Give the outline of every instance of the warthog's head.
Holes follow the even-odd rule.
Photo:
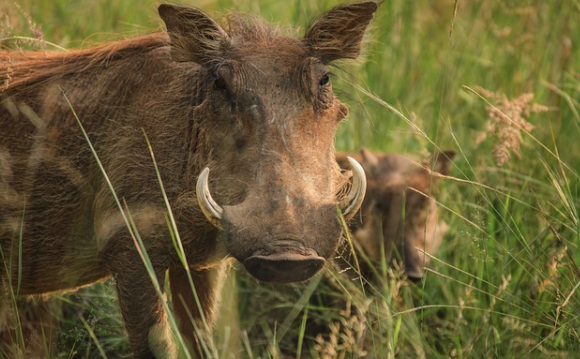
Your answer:
[[[373,1],[339,6],[320,18],[298,39],[279,35],[274,29],[252,18],[238,15],[230,16],[224,28],[199,10],[163,5],[158,9],[169,30],[172,60],[190,64],[196,104],[194,112],[196,140],[194,147],[195,164],[198,168],[197,194],[200,207],[209,222],[218,227],[229,252],[256,278],[268,282],[293,282],[307,280],[320,270],[336,250],[341,234],[341,227],[337,208],[341,208],[346,218],[353,216],[361,204],[365,190],[365,175],[356,161],[352,160],[352,171],[342,175],[334,157],[334,136],[338,125],[349,111],[333,94],[328,66],[333,60],[357,58],[363,34],[377,7]],[[352,172],[352,185],[347,186]]]

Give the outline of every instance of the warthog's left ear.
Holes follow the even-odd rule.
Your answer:
[[[433,154],[431,161],[433,167],[433,171],[444,175],[448,175],[450,171],[452,162],[456,154],[455,150],[447,150],[443,151],[439,151]]]
[[[378,166],[379,164],[379,158],[372,152],[368,149],[363,147],[360,151],[362,158],[364,163],[367,164],[373,168]]]
[[[194,62],[202,65],[210,62],[221,55],[224,46],[228,40],[228,36],[224,30],[210,17],[199,9],[168,4],[161,4],[158,9],[159,14],[165,23],[167,28],[171,43],[171,55],[174,60],[180,62]]]
[[[324,63],[328,63],[334,60],[342,58],[347,59],[354,59],[359,56],[361,48],[361,44],[365,31],[377,8],[378,4],[375,2],[362,2],[356,3],[341,5],[334,8],[316,21],[305,34],[304,41],[310,48],[313,56],[321,59]]]

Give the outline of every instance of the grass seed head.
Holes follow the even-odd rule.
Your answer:
[[[512,153],[519,159],[521,155],[520,149],[523,142],[522,132],[529,133],[534,129],[534,125],[528,121],[532,113],[537,112],[546,112],[548,107],[533,103],[534,93],[525,93],[511,100],[504,94],[490,91],[480,87],[476,87],[475,89],[490,100],[491,106],[487,107],[488,118],[486,124],[486,129],[479,134],[475,143],[481,143],[489,136],[493,136],[497,138],[497,142],[492,153],[498,166],[501,166],[508,162]]]

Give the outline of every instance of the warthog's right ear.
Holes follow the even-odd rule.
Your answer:
[[[334,60],[342,58],[347,59],[354,59],[358,57],[360,53],[362,40],[366,29],[378,6],[376,2],[370,1],[340,5],[332,9],[314,23],[306,33],[303,40],[311,50],[313,56],[321,59],[324,63],[328,63]]]
[[[226,32],[211,18],[199,9],[166,4],[161,4],[158,9],[159,14],[165,23],[167,28],[171,43],[171,55],[174,61],[183,62],[193,62],[204,65],[210,62],[221,55],[223,47],[228,39]]]

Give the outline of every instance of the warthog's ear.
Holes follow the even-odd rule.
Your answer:
[[[367,148],[361,148],[360,152],[362,156],[363,162],[374,168],[378,166],[379,164],[379,160],[377,156]]]
[[[359,56],[361,48],[361,44],[365,31],[377,8],[378,4],[374,2],[361,2],[356,3],[341,5],[334,8],[317,20],[306,33],[304,37],[305,44],[310,47],[313,56],[321,59],[324,63],[328,63],[334,60],[342,58],[347,59],[354,59]]]
[[[201,64],[205,64],[210,62],[221,55],[223,48],[228,38],[226,32],[211,18],[199,9],[166,4],[161,4],[158,9],[160,16],[166,24],[171,43],[171,53],[173,60],[180,62],[193,62]]]
[[[448,175],[450,171],[452,161],[457,153],[453,150],[446,150],[444,151],[440,151],[433,154],[431,161],[433,167],[433,171],[444,175]]]

